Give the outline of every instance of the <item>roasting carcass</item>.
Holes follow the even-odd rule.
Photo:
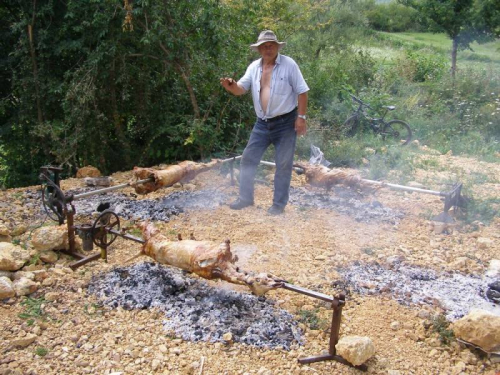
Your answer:
[[[220,244],[208,241],[185,240],[175,241],[171,241],[165,236],[152,224],[145,222],[140,224],[145,242],[142,249],[141,253],[132,259],[145,254],[160,263],[177,267],[183,270],[194,273],[206,279],[221,279],[233,283],[248,286],[255,295],[262,295],[272,289],[280,288],[284,281],[266,273],[254,274],[250,272],[244,272],[235,266],[236,258],[230,251],[230,242],[227,240]]]
[[[330,169],[322,165],[314,165],[303,162],[299,162],[294,165],[302,169],[303,169],[305,174],[307,183],[313,186],[325,188],[329,191],[333,185],[342,184],[354,188],[368,188],[372,189],[373,187],[366,183],[358,175],[338,169]]]
[[[198,163],[191,161],[184,161],[175,165],[171,165],[164,169],[158,170],[147,168],[134,167],[133,172],[134,177],[138,180],[153,178],[153,182],[144,183],[134,186],[135,190],[138,194],[146,194],[157,190],[160,188],[170,186],[178,182],[186,182],[197,176],[198,174],[208,170],[220,164],[220,160],[215,159],[208,163]]]

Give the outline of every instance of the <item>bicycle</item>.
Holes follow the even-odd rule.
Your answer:
[[[376,134],[381,134],[383,141],[394,142],[402,145],[406,145],[411,141],[412,135],[411,129],[407,123],[401,120],[394,119],[387,122],[384,118],[388,112],[394,110],[396,106],[385,106],[381,107],[386,110],[380,118],[375,118],[371,117],[367,114],[366,109],[374,110],[370,105],[353,95],[349,94],[354,102],[355,102],[359,105],[357,109],[344,123],[344,127],[351,136],[356,132],[360,123],[362,117],[367,119],[370,127],[374,132]]]

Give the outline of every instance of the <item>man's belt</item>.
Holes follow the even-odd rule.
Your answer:
[[[288,116],[294,112],[297,111],[297,107],[291,111],[285,114],[277,116],[272,118],[264,119],[259,119],[266,122],[279,120]]]

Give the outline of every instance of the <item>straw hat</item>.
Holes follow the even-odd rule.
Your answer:
[[[274,42],[278,44],[278,50],[281,50],[286,44],[286,42],[279,42],[274,32],[270,30],[265,30],[260,33],[260,34],[256,43],[250,45],[250,48],[254,51],[258,52],[258,47],[262,44],[268,42]]]

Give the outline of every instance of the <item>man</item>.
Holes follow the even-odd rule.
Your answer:
[[[242,95],[251,89],[254,107],[257,117],[249,140],[242,156],[241,164],[239,199],[230,205],[231,209],[239,210],[254,204],[254,181],[257,168],[266,149],[273,143],[275,150],[275,170],[273,203],[268,212],[273,215],[282,214],[288,201],[292,169],[297,135],[306,135],[307,92],[309,88],[304,80],[299,68],[294,60],[278,53],[286,42],[279,42],[274,32],[267,30],[261,32],[256,43],[251,45],[251,49],[258,52],[262,57],[249,65],[244,76],[237,82],[230,78],[221,78],[220,82],[227,91],[237,96]]]

